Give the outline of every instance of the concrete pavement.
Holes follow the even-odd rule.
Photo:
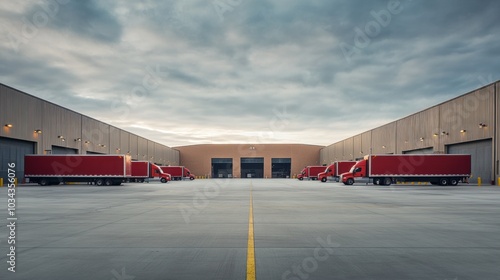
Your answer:
[[[224,179],[142,184],[138,183],[107,187],[80,185],[52,186],[21,186],[17,188],[16,273],[9,272],[7,262],[9,229],[5,226],[0,227],[0,279],[246,279],[250,194],[253,198],[256,279],[498,279],[500,272],[500,187],[463,185],[455,187],[393,185],[388,187],[361,184],[348,187],[338,183],[284,179]],[[7,190],[1,187],[0,211],[7,226]]]

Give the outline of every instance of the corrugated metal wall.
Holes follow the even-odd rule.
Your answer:
[[[35,143],[36,153],[40,154],[52,152],[53,147],[61,147],[60,151],[67,149],[75,149],[82,154],[88,153],[123,154],[129,153],[134,160],[153,160],[159,164],[179,165],[179,151],[141,137],[121,129],[38,98],[4,85],[0,84],[0,121],[2,125],[0,132],[0,137],[30,141]],[[11,128],[4,126],[7,124],[13,124]],[[34,131],[40,130],[41,134]]]
[[[484,164],[481,164],[481,168],[490,168],[490,177],[495,178],[499,176],[500,163],[498,159],[500,159],[500,132],[497,128],[497,124],[500,123],[500,100],[498,96],[500,88],[500,81],[491,84],[438,105],[388,124],[335,143],[320,150],[321,162],[327,163],[343,159],[350,160],[360,158],[362,154],[395,153],[413,152],[418,151],[438,153],[446,153],[446,147],[457,144],[492,139],[494,144],[490,149],[492,157],[482,159]]]

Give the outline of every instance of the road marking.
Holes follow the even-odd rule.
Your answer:
[[[252,190],[253,186],[251,181],[250,183],[250,196],[249,219],[248,236],[247,257],[247,275],[246,279],[249,280],[255,280],[256,278],[255,260],[254,237],[254,233],[253,210],[253,201]]]

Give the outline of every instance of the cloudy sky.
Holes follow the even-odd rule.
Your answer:
[[[327,145],[411,114],[500,79],[500,0],[462,1],[375,0],[357,1],[322,0],[183,0],[101,1],[45,0],[41,1],[2,1],[0,7],[0,82],[52,102],[169,146],[177,146],[204,143],[299,143]]]

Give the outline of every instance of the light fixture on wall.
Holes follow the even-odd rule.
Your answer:
[[[12,128],[13,126],[14,125],[9,123],[4,125],[4,126],[8,128]]]
[[[42,132],[42,130],[40,129],[36,129],[35,128],[34,133],[41,134]]]
[[[464,129],[463,129],[459,131],[462,133],[464,133],[468,131]]]
[[[484,128],[488,126],[484,123],[480,123],[479,126],[479,128]]]
[[[254,146],[250,146],[250,148],[248,149],[252,150],[256,150],[256,147]]]
[[[81,138],[77,138],[73,140],[76,142],[80,142],[83,140]]]
[[[433,136],[436,137],[438,136],[438,133],[434,133]]]
[[[83,142],[86,144],[90,144],[91,142],[87,140],[88,141]]]
[[[442,130],[441,135],[449,135],[449,133],[445,131],[443,131]]]
[[[422,138],[421,136],[419,139],[420,142],[423,142],[424,140],[423,136]]]
[[[60,140],[64,142],[65,140],[64,136],[60,135],[57,136],[57,138],[62,139]]]
[[[381,147],[384,149],[386,149],[386,146],[384,145]]]

